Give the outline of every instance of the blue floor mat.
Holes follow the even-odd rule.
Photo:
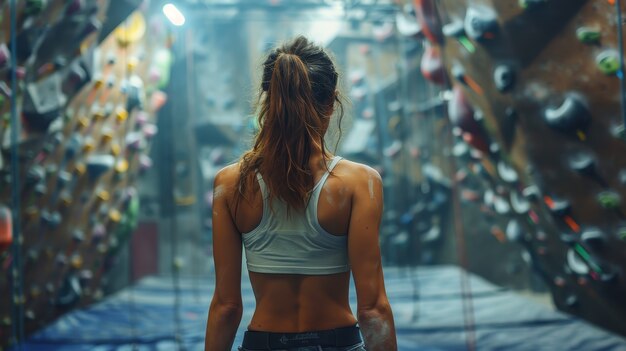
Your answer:
[[[95,305],[69,313],[34,335],[22,346],[22,350],[35,351],[81,351],[85,350],[108,351],[129,351],[176,350],[174,307],[175,296],[171,278],[149,277]],[[476,350],[560,351],[565,350],[626,350],[626,340],[581,320],[553,310],[510,291],[496,286],[474,275],[470,275],[474,314]],[[466,350],[466,340],[460,284],[462,270],[454,266],[421,267],[413,272],[406,269],[389,268],[385,270],[386,286],[395,317],[399,349],[403,351],[421,351]],[[187,351],[202,351],[208,307],[213,288],[212,282],[193,279],[181,279],[179,292],[180,320],[179,341]],[[239,345],[254,308],[254,299],[248,280],[245,276],[242,288],[244,314],[234,345]],[[352,289],[351,294],[352,307],[356,310],[356,297]],[[414,286],[418,287],[420,297],[416,297]]]

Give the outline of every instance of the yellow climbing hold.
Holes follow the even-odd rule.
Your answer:
[[[146,31],[146,23],[145,19],[141,13],[135,12],[122,24],[113,32],[118,43],[122,47],[126,47],[130,44],[135,43],[142,39]]]
[[[129,164],[127,160],[126,159],[122,159],[118,161],[115,167],[115,170],[119,173],[123,173],[127,171],[129,167]]]

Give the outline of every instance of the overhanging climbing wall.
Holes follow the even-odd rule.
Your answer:
[[[3,96],[0,100],[2,151],[0,202],[4,212],[12,206],[11,192],[16,186],[9,175],[9,108],[11,97],[15,98],[17,111],[22,122],[19,149],[20,240],[13,240],[14,250],[10,250],[11,237],[3,224],[0,246],[0,297],[0,349],[11,340],[12,330],[24,329],[28,334],[74,308],[87,305],[103,297],[102,280],[111,259],[132,233],[138,214],[138,194],[134,187],[137,177],[153,163],[147,155],[151,139],[156,135],[155,115],[167,98],[161,90],[168,82],[171,55],[169,49],[170,37],[162,21],[147,22],[141,12],[135,12],[100,42],[101,29],[110,26],[118,9],[126,16],[137,7],[138,2],[80,1],[20,1],[18,6],[16,60],[12,63],[9,26],[9,4],[0,1],[0,13],[3,19],[0,31],[0,86]],[[10,68],[13,64],[18,73],[17,91],[10,91]],[[12,313],[12,300],[19,309]],[[149,30],[150,38],[143,36]]]
[[[626,217],[624,199],[626,192],[626,147],[620,102],[619,51],[615,1],[553,0],[415,0],[414,5],[424,34],[430,42],[430,62],[436,69],[426,70],[431,81],[449,85],[451,89],[448,111],[457,139],[456,156],[480,165],[474,172],[490,182],[492,188],[481,197],[481,204],[511,218],[505,236],[526,248],[526,257],[548,283],[557,307],[619,333],[626,334],[626,255]],[[443,59],[443,67],[437,70],[436,63]],[[463,152],[464,145],[472,152]]]

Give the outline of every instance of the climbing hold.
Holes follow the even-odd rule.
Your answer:
[[[71,256],[70,263],[73,269],[79,269],[81,268],[83,264],[83,260],[81,256],[78,253]]]
[[[118,173],[124,173],[128,170],[129,166],[129,164],[127,160],[125,159],[121,159],[116,163],[115,170]]]
[[[67,257],[62,253],[60,253],[56,256],[55,261],[55,262],[57,265],[62,267],[66,265],[68,260],[67,261]]]
[[[442,43],[441,25],[436,8],[435,0],[414,0],[416,18],[421,27],[422,32],[429,41],[434,44],[438,44]]]
[[[473,134],[477,134],[481,132],[480,127],[474,117],[474,111],[472,107],[469,103],[462,89],[459,85],[455,85],[452,92],[452,96],[448,104],[448,115],[453,125],[466,132]],[[486,144],[483,149],[488,150]]]
[[[11,56],[8,48],[6,44],[1,42],[0,47],[0,69],[3,69],[7,67],[10,67],[11,63]]]
[[[513,242],[520,241],[523,239],[524,235],[522,228],[518,221],[514,219],[511,219],[508,223],[506,229],[506,236],[509,241]]]
[[[6,250],[13,242],[12,212],[9,208],[4,205],[0,205],[0,252]]]
[[[553,280],[554,284],[558,287],[564,287],[566,285],[566,281],[563,277],[559,276],[555,276]]]
[[[72,179],[72,174],[66,171],[61,171],[58,173],[58,177],[57,184],[58,188],[61,189],[65,187]]]
[[[153,164],[153,162],[151,158],[147,155],[142,154],[139,158],[140,167],[140,171],[143,172],[144,172],[151,168]]]
[[[81,150],[82,142],[82,138],[80,134],[76,133],[72,134],[72,135],[68,141],[65,151],[65,158],[68,160],[72,159],[77,153],[80,148]]]
[[[84,233],[82,230],[78,229],[77,229],[72,232],[72,239],[77,243],[81,243],[84,239]]]
[[[44,178],[46,174],[45,170],[42,166],[38,165],[35,165],[31,167],[27,173],[26,178],[26,183],[30,185],[31,185],[35,184],[39,182]]]
[[[86,171],[86,165],[82,163],[77,163],[79,164],[76,164],[73,170],[74,175],[79,176],[83,175]]]
[[[518,214],[527,214],[530,209],[530,203],[523,195],[518,193],[518,191],[511,191],[510,196],[510,200],[511,206],[514,212]]]
[[[494,39],[498,29],[497,15],[492,8],[485,6],[472,6],[467,9],[464,25],[465,31],[469,38],[479,41]]]
[[[607,209],[615,209],[619,207],[620,203],[620,198],[619,194],[613,191],[609,190],[601,192],[597,196],[597,198],[601,206]]]
[[[458,38],[464,36],[465,36],[465,29],[463,21],[459,20],[455,20],[443,26],[442,30],[444,35],[447,37],[454,38]]]
[[[142,134],[138,132],[131,132],[133,133],[129,133],[126,137],[126,141],[127,147],[129,150],[136,151],[142,150],[145,146],[145,142]]]
[[[93,228],[92,231],[92,242],[97,243],[101,241],[106,235],[106,227],[101,223],[96,223]]]
[[[607,75],[613,75],[617,73],[620,69],[620,64],[619,53],[614,50],[607,50],[600,53],[596,58],[596,62],[597,66],[600,70],[602,72]]]
[[[83,284],[93,279],[93,272],[90,270],[86,269],[79,271],[79,277],[82,284],[83,282]]]
[[[569,164],[571,168],[581,174],[588,176],[592,176],[596,174],[596,170],[594,157],[588,153],[579,153],[572,156],[569,161]]]
[[[460,158],[468,155],[469,153],[469,147],[467,143],[463,142],[460,141],[455,144],[452,150],[452,154],[456,157]]]
[[[113,168],[115,163],[115,158],[110,155],[92,155],[87,160],[87,172],[89,176],[92,181],[97,179],[109,170]]]
[[[35,313],[30,309],[27,309],[24,314],[24,315],[27,320],[34,321],[36,316],[35,317]]]
[[[601,37],[601,33],[599,29],[590,27],[583,26],[578,28],[576,32],[577,37],[580,42],[587,44],[594,44],[599,42]]]
[[[140,111],[138,112],[137,112],[135,117],[136,125],[136,129],[141,129],[149,120],[149,115],[144,111]]]
[[[153,124],[147,124],[143,126],[142,131],[145,137],[149,140],[155,136],[157,134],[158,130],[157,126]]]
[[[517,182],[519,178],[518,174],[514,168],[508,165],[502,161],[497,162],[497,168],[498,174],[502,180],[503,180],[508,183],[513,183]]]
[[[562,217],[570,213],[571,207],[570,203],[566,200],[556,199],[551,199],[551,201],[548,205],[552,214],[559,217]]]
[[[116,121],[120,123],[124,121],[128,118],[128,112],[126,109],[122,108],[118,108],[116,111]]]
[[[527,199],[533,201],[531,200],[536,200],[540,199],[541,195],[541,193],[539,189],[536,185],[532,185],[523,189],[522,192],[523,196]]]
[[[104,190],[102,190],[98,192],[96,196],[99,201],[102,202],[108,201],[110,199],[110,195],[108,191]]]
[[[607,240],[606,236],[603,232],[596,228],[590,228],[582,232],[581,236],[581,240],[590,247],[596,249],[602,249]]]
[[[446,80],[446,74],[444,65],[442,59],[440,50],[438,46],[431,45],[426,47],[423,54],[421,59],[420,68],[421,72],[426,79],[436,84],[441,85],[445,84]]]
[[[61,203],[64,208],[67,208],[72,204],[73,200],[71,192],[67,191],[64,191],[60,196]]]
[[[582,99],[577,94],[570,94],[565,97],[563,102],[559,107],[553,108],[547,108],[544,113],[544,117],[548,125],[556,129],[567,132],[580,131],[585,130],[591,120],[590,114]]]
[[[496,87],[500,92],[504,92],[508,91],[512,88],[515,83],[515,73],[512,67],[508,65],[504,64],[500,64],[495,68],[494,73],[494,80]]]
[[[50,213],[46,210],[42,210],[41,213],[41,217],[40,219],[42,224],[46,227],[52,230],[56,229],[61,223],[62,222],[62,218],[59,212]]]
[[[496,213],[501,214],[508,214],[510,211],[510,206],[508,202],[503,198],[499,196],[494,196],[493,201],[493,205],[496,212]]]
[[[88,138],[84,141],[82,149],[83,153],[87,154],[94,150],[96,146],[95,147],[94,141],[90,138]]]
[[[567,254],[567,267],[573,272],[577,274],[584,275],[588,274],[590,271],[589,267],[577,254],[572,248],[569,248]]]
[[[117,210],[115,209],[111,209],[108,215],[108,216],[110,220],[114,223],[118,223],[120,222],[122,218],[122,214]]]
[[[56,306],[64,308],[69,307],[75,304],[80,298],[82,292],[79,279],[75,274],[69,274],[64,280],[59,292],[55,301]]]
[[[101,140],[103,144],[108,144],[114,137],[114,133],[111,129],[107,129],[103,131],[101,136]]]
[[[578,299],[574,294],[570,295],[565,299],[565,303],[567,307],[572,308],[577,307],[579,303]]]
[[[177,270],[181,269],[184,265],[184,260],[180,257],[175,257],[173,261],[173,267]]]

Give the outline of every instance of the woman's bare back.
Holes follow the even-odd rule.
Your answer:
[[[332,329],[356,324],[356,320],[350,308],[348,296],[350,272],[325,275],[271,274],[250,272],[250,279],[256,300],[256,309],[249,326],[250,330],[281,332],[295,332]],[[332,174],[323,185],[318,204],[318,221],[325,230],[334,235],[347,235],[350,218],[352,194],[353,190],[350,186],[350,168],[355,164],[343,159],[334,169]],[[240,233],[246,233],[252,231],[262,221],[263,203],[258,184],[254,185],[246,196],[250,201],[241,201],[233,218]],[[319,156],[312,160],[311,167],[314,171],[314,183],[317,183],[326,171]]]

